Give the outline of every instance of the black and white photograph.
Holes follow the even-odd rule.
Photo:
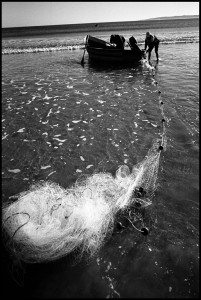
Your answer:
[[[2,177],[1,294],[2,298],[22,299],[69,298],[199,298],[199,2],[112,2],[9,2],[2,2],[2,106]]]

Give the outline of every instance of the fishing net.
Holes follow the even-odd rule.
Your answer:
[[[154,193],[158,170],[160,153],[158,140],[156,141],[143,161],[134,166],[131,173],[127,165],[120,166],[117,171],[115,177],[108,173],[98,173],[77,181],[70,189],[64,189],[55,183],[47,182],[39,183],[33,186],[27,191],[19,194],[16,201],[3,208],[3,229],[5,236],[5,241],[6,245],[16,257],[23,261],[30,263],[34,263],[52,261],[60,258],[74,251],[81,253],[86,253],[93,256],[100,248],[113,231],[115,216],[119,211],[123,211],[137,201],[141,207],[145,207],[151,204],[151,199]]]

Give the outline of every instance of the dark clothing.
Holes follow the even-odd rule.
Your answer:
[[[156,41],[155,41],[151,43],[150,43],[149,47],[148,52],[151,52],[155,46],[155,51],[158,52],[159,44],[160,41],[158,40]]]
[[[146,37],[145,42],[145,51],[148,45],[149,49],[151,46],[153,50],[153,47],[155,47],[155,45],[159,45],[159,41],[160,42],[156,36],[155,35],[151,35],[148,37]]]
[[[148,45],[149,48],[148,49],[149,56],[148,54],[148,59],[150,59],[151,55],[151,51],[152,51],[154,47],[155,49],[155,51],[157,59],[158,61],[158,50],[160,41],[159,40],[155,35],[151,35],[151,33],[149,37],[146,37],[145,42],[145,51]]]
[[[137,54],[141,56],[142,56],[143,52],[138,46],[137,43],[136,39],[132,36],[129,38],[129,44],[132,51],[133,49],[136,53]]]
[[[110,39],[110,43],[116,44],[116,48],[118,49],[122,49],[122,50],[124,49],[125,39],[123,36],[117,35],[111,35]]]
[[[133,46],[137,45],[137,41],[136,40],[132,35],[129,39],[129,43],[132,48]]]

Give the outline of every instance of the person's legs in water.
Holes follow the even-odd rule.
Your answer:
[[[159,40],[155,45],[155,50],[157,61],[158,63],[159,57],[158,52],[159,44]]]
[[[148,61],[150,61],[151,56],[151,52],[149,48],[148,53]]]
[[[154,44],[152,44],[149,46],[148,53],[148,61],[150,61],[151,56],[151,52],[154,47]]]

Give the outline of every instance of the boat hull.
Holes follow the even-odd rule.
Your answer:
[[[96,48],[87,46],[86,49],[88,53],[90,61],[109,62],[116,63],[114,62],[121,63],[133,63],[137,62],[142,59],[142,56],[136,54],[134,51],[130,50],[112,49],[108,49]]]

